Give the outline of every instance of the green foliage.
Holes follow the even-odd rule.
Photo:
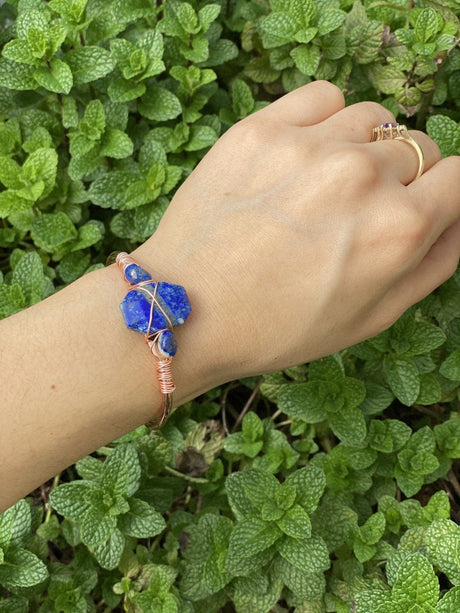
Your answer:
[[[210,392],[177,410],[157,434],[141,428],[82,460],[41,489],[0,515],[0,613],[116,611],[179,613],[217,613],[226,609],[242,613],[351,613],[456,613],[460,610],[459,503],[456,473],[460,456],[460,278],[459,274],[407,312],[389,331],[333,356],[259,379],[247,379]],[[176,189],[226,129],[284,93],[315,79],[329,79],[344,91],[348,105],[363,100],[380,101],[411,128],[426,129],[445,155],[460,154],[460,8],[457,0],[391,0],[217,0],[164,0],[11,0],[0,5],[0,317],[6,317],[37,302],[103,264],[113,250],[132,250],[155,230]]]

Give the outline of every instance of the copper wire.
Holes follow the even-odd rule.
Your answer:
[[[160,391],[163,395],[163,412],[158,424],[157,420],[153,420],[146,425],[151,426],[156,425],[161,426],[168,416],[172,408],[172,393],[176,389],[173,380],[171,364],[173,358],[165,358],[161,353],[159,349],[158,344],[161,333],[167,330],[172,330],[173,326],[170,319],[156,298],[158,283],[150,279],[139,282],[131,286],[133,290],[139,290],[148,295],[151,300],[149,321],[144,339],[156,359],[156,370],[159,383]],[[155,306],[161,313],[167,322],[168,327],[150,334],[150,328],[152,324]],[[128,266],[134,264],[138,265],[133,258],[125,252],[120,252],[115,259],[118,266],[122,271],[126,281],[125,271]],[[153,293],[147,286],[155,285]]]

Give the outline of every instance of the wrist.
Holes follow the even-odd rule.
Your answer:
[[[194,258],[188,258],[182,253],[175,252],[173,258],[167,249],[163,249],[155,235],[145,243],[130,254],[138,264],[152,276],[153,281],[164,281],[180,285],[186,290],[191,304],[191,312],[184,324],[174,327],[178,347],[177,352],[172,361],[172,373],[176,389],[174,393],[174,406],[178,406],[195,397],[232,378],[227,362],[229,353],[227,344],[223,341],[219,328],[219,311],[212,298],[212,291],[207,285],[207,280],[194,267],[193,262]],[[154,370],[156,360],[144,346]],[[132,334],[137,342],[141,339],[140,334]],[[125,292],[130,290],[125,282]]]

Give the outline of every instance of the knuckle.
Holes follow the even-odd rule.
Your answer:
[[[365,101],[357,103],[360,107],[360,112],[362,112],[364,117],[369,117],[369,119],[373,119],[376,125],[380,123],[389,122],[394,122],[395,120],[393,113],[378,103],[373,101]]]
[[[328,163],[336,174],[347,182],[347,189],[354,186],[357,191],[374,186],[378,183],[381,176],[381,167],[378,160],[374,156],[370,155],[369,151],[359,145],[355,145],[345,149],[331,154]]]
[[[339,102],[344,102],[344,96],[341,89],[336,85],[328,81],[324,80],[316,80],[318,81],[313,81],[305,86],[306,88],[313,89],[313,88],[318,89],[321,95],[328,96],[335,96]]]
[[[460,155],[454,155],[446,157],[442,161],[443,165],[451,171],[454,176],[458,177],[460,174]]]
[[[399,202],[400,211],[396,217],[395,234],[399,243],[403,258],[408,258],[426,245],[432,226],[432,222],[426,214],[423,214],[419,207],[414,203],[409,201],[404,204]]]
[[[267,125],[267,120],[259,117],[255,114],[240,121],[233,125],[224,135],[227,139],[234,139],[239,146],[244,147],[260,147],[267,139],[267,132],[270,132]]]

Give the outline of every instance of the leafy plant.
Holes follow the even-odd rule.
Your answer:
[[[407,313],[389,331],[328,358],[260,378],[245,379],[214,390],[176,410],[159,432],[150,434],[142,427],[81,461],[0,516],[0,613],[107,611],[281,613],[456,613],[460,608],[459,512],[460,490],[456,475],[460,456],[460,277],[459,273]],[[225,129],[279,96],[313,79],[328,79],[343,89],[348,104],[364,100],[378,100],[409,126],[427,130],[445,155],[460,154],[460,7],[457,0],[228,0],[163,0],[11,0],[0,5],[0,317],[6,317],[37,302],[103,264],[112,250],[132,250],[155,230],[175,191]]]

